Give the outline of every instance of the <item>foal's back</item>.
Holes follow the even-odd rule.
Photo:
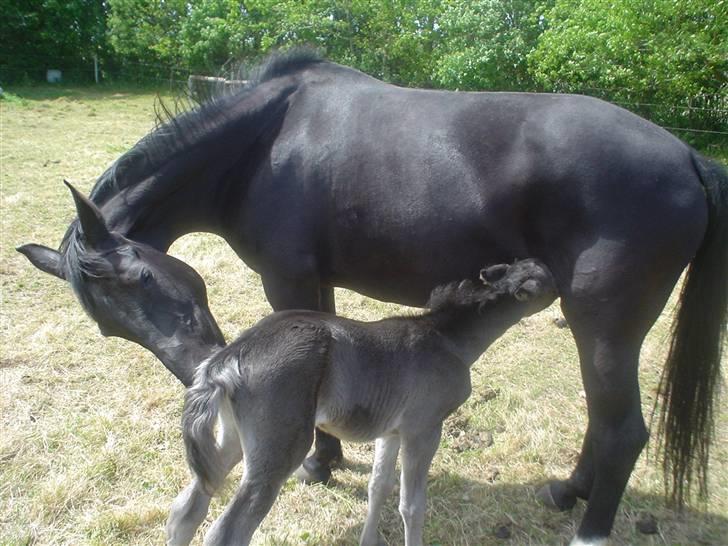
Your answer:
[[[232,352],[238,359],[248,392],[253,391],[256,399],[272,396],[286,404],[291,412],[304,407],[308,411],[315,407],[315,425],[343,439],[353,441],[369,441],[403,427],[415,428],[417,422],[442,420],[463,402],[470,393],[470,380],[467,366],[449,352],[439,336],[418,317],[396,317],[374,322],[362,322],[313,311],[296,310],[278,312],[264,318],[222,352]],[[280,390],[290,390],[290,384],[298,385],[294,397],[280,398]],[[240,403],[248,405],[242,395]]]

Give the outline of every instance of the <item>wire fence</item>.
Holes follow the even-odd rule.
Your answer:
[[[47,69],[61,70],[63,82],[74,84],[93,84],[97,78],[105,84],[129,84],[168,90],[180,94],[192,92],[192,97],[202,100],[225,85],[218,83],[203,84],[195,89],[189,88],[190,76],[222,77],[231,80],[237,80],[238,74],[234,72],[211,73],[192,69],[184,65],[173,65],[135,60],[116,62],[101,59],[95,67],[93,58],[80,61],[76,58],[60,57],[50,59],[32,55],[22,60],[14,59],[12,63],[0,61],[0,86],[10,82],[17,85],[31,85],[46,81]],[[677,104],[646,99],[637,92],[627,89],[610,89],[584,86],[578,92],[615,103],[683,137],[690,134],[695,139],[726,139],[728,135],[728,93],[707,94],[688,98],[683,102]]]

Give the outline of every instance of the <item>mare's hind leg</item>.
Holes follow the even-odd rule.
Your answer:
[[[360,540],[360,546],[377,546],[381,543],[378,532],[378,526],[382,507],[385,500],[391,493],[394,487],[396,479],[395,473],[396,461],[400,445],[400,439],[397,434],[376,439],[374,462],[368,489],[368,514]]]
[[[589,423],[579,462],[572,476],[565,482],[550,484],[548,492],[556,505],[563,507],[573,506],[576,497],[588,498],[588,505],[572,545],[599,545],[605,543],[611,531],[619,503],[637,459],[649,437],[641,411],[638,369],[640,348],[646,334],[666,302],[679,271],[638,274],[641,270],[634,264],[634,279],[619,278],[621,282],[608,282],[604,279],[577,295],[573,293],[562,295],[562,307],[572,329],[578,350],[582,377],[586,394]],[[631,264],[622,262],[625,268]]]
[[[561,511],[567,511],[574,507],[578,499],[588,500],[592,485],[594,476],[591,426],[588,425],[583,441],[580,455],[575,468],[568,480],[554,480],[547,483],[538,493],[538,497],[546,506]]]
[[[167,546],[181,546],[188,545],[192,540],[196,531],[207,515],[211,498],[201,487],[198,479],[194,478],[192,482],[179,494],[173,502],[166,526]],[[217,441],[227,474],[242,459],[242,451],[238,434],[234,420],[227,404],[223,404],[220,409],[220,422],[217,435]]]
[[[596,545],[605,543],[611,531],[620,501],[636,461],[648,439],[648,434],[641,411],[640,396],[637,373],[639,353],[641,340],[630,340],[625,338],[579,335],[577,340],[587,401],[589,424],[580,461],[565,487],[578,497],[588,496],[588,504],[573,544]]]

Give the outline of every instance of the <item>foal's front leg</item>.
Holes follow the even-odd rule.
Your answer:
[[[201,487],[199,480],[195,477],[191,483],[176,497],[172,504],[169,517],[166,526],[167,546],[186,546],[191,542],[199,526],[204,520],[207,515],[211,498]],[[223,404],[220,409],[219,417],[220,419],[217,437],[220,453],[225,465],[225,475],[242,459],[242,448],[232,414],[227,404]]]
[[[405,546],[423,546],[423,532],[426,503],[426,492],[428,473],[432,460],[440,442],[442,422],[432,429],[424,431],[415,436],[402,436],[402,453],[401,462],[402,466],[400,500],[399,508],[405,527]]]
[[[368,509],[367,517],[360,540],[360,546],[377,546],[381,543],[377,529],[383,503],[391,493],[395,483],[395,466],[401,440],[397,434],[376,439],[374,462],[369,484]]]

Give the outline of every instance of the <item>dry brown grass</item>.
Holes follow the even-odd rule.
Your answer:
[[[179,431],[182,388],[149,353],[125,341],[102,338],[63,282],[35,270],[13,247],[26,241],[56,246],[73,214],[72,200],[60,180],[65,176],[87,192],[98,174],[152,126],[152,94],[67,89],[56,92],[20,90],[26,101],[1,101],[0,165],[2,232],[0,275],[3,284],[0,350],[0,544],[161,544],[168,505],[188,478]],[[513,327],[473,368],[474,396],[446,423],[444,439],[431,470],[426,538],[432,545],[563,544],[572,536],[583,510],[583,503],[570,513],[554,514],[535,502],[534,492],[545,477],[566,476],[575,462],[585,422],[585,407],[574,345],[568,332],[552,326],[559,309],[554,307]],[[718,441],[713,452],[710,502],[678,514],[663,504],[660,474],[654,461],[641,457],[620,508],[614,534],[614,544],[728,544],[728,415],[724,405],[718,419]],[[346,463],[329,487],[300,485],[291,480],[255,537],[258,545],[354,545],[363,523],[372,450],[370,445],[345,445]],[[257,275],[245,268],[219,238],[195,235],[180,239],[171,250],[198,270],[208,282],[212,309],[229,339],[269,312]],[[643,349],[642,381],[645,411],[650,409],[663,355],[666,317],[662,317]],[[401,309],[338,290],[338,308],[343,315],[366,319],[381,317]],[[390,544],[402,544],[402,530],[393,496],[383,518],[383,532]],[[660,534],[646,537],[635,530],[635,521],[646,511],[657,516]],[[209,521],[220,512],[234,487],[232,480],[221,499],[214,501]],[[512,526],[512,539],[496,539],[492,529],[505,523]],[[491,446],[480,445],[489,431],[494,438]]]

